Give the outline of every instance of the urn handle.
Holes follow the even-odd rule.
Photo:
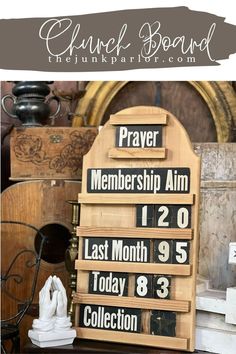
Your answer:
[[[5,95],[3,98],[2,96],[1,104],[4,112],[9,116],[13,118],[18,118],[17,116],[13,114],[8,111],[5,105],[5,101],[8,99],[12,100],[14,105],[16,102],[16,97],[10,94]]]
[[[49,118],[53,120],[53,118],[54,120],[60,111],[61,107],[61,105],[60,98],[56,96],[52,96],[44,103],[50,104],[51,101],[54,100],[57,102],[57,108],[54,114],[50,115],[50,117]]]

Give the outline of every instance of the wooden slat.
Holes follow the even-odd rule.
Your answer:
[[[145,158],[154,159],[162,159],[166,158],[166,149],[164,148],[113,148],[108,151],[108,157],[110,158],[121,159],[119,158],[126,159],[141,159]]]
[[[82,194],[82,193],[78,195],[78,199],[79,203],[84,204],[143,204],[186,204],[190,205],[194,203],[194,195],[192,194],[145,194],[138,194],[134,193],[134,194],[129,193],[125,194],[117,193],[106,193],[108,194],[100,193],[102,194],[96,193],[92,193]]]
[[[127,343],[139,345],[151,346],[165,348],[172,348],[178,350],[188,350],[188,339],[186,338],[171,337],[163,336],[152,335],[137,333],[132,333],[112,331],[98,329],[84,328],[76,327],[77,335],[80,339],[89,339],[110,341],[112,342]]]
[[[152,310],[177,311],[175,312],[189,312],[190,306],[190,301],[179,300],[179,301],[175,300],[153,299],[149,298],[129,297],[125,297],[105,295],[87,294],[76,293],[73,297],[73,302],[81,304],[89,304],[121,307],[136,308]]]
[[[175,228],[171,229],[163,228],[164,229],[152,228],[144,228],[138,227],[140,228],[116,227],[108,227],[78,226],[77,229],[77,237],[104,237],[108,238],[112,237],[139,238],[147,238],[158,239],[162,238],[171,239],[184,239],[188,240],[192,239],[193,229],[179,229]]]
[[[105,261],[83,260],[75,260],[75,268],[81,270],[89,270],[108,271],[106,270],[117,272],[139,273],[146,274],[162,274],[175,275],[186,276],[191,275],[191,266],[189,265],[162,264],[152,263],[123,262]]]
[[[163,113],[158,113],[160,114],[152,114],[132,115],[133,114],[127,115],[120,114],[118,115],[111,115],[110,118],[110,124],[113,125],[142,125],[140,124],[147,125],[159,124],[166,125],[167,123],[167,114]]]

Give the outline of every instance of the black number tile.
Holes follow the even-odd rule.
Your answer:
[[[174,312],[165,311],[153,310],[151,314],[151,324],[150,328],[151,330],[151,334],[155,335],[166,336],[175,337],[176,335],[176,313]]]
[[[184,240],[173,240],[173,255],[172,259],[174,264],[189,264],[189,259],[190,245],[190,241]]]
[[[153,296],[154,298],[165,299],[170,299],[171,295],[170,296],[171,288],[171,276],[161,275],[155,275],[153,281]]]
[[[140,297],[152,297],[153,295],[153,277],[152,275],[142,274],[137,274],[135,277],[135,296]]]
[[[154,240],[154,262],[157,263],[171,264],[172,262],[172,256],[173,240],[157,239],[158,240]]]
[[[136,208],[136,226],[139,227],[153,227],[155,226],[154,221],[154,205],[137,205]]]

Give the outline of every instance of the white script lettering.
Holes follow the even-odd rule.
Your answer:
[[[80,38],[81,25],[78,23],[74,26],[72,19],[68,18],[64,18],[62,19],[49,19],[43,23],[39,30],[39,37],[44,40],[45,40],[47,49],[49,54],[57,57],[67,53],[72,56],[75,50],[88,50],[90,54],[101,54],[103,50],[106,54],[115,53],[118,57],[122,49],[123,50],[127,49],[130,45],[130,43],[122,44],[127,30],[128,25],[124,23],[117,35],[117,37],[111,37],[105,40],[98,37],[97,38],[93,35],[89,35],[88,37],[84,38]],[[58,49],[63,45],[64,45],[64,49]]]

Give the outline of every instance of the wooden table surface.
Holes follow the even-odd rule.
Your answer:
[[[73,345],[62,346],[58,347],[44,348],[40,348],[36,346],[29,342],[24,348],[23,353],[33,354],[34,353],[46,354],[55,353],[63,354],[69,353],[92,354],[92,353],[97,354],[109,353],[110,354],[183,354],[188,352],[171,350],[161,349],[142,346],[126,345],[114,343],[102,342],[95,341],[89,340],[81,340],[75,339]],[[194,353],[202,354],[206,354],[208,352],[196,351]]]

